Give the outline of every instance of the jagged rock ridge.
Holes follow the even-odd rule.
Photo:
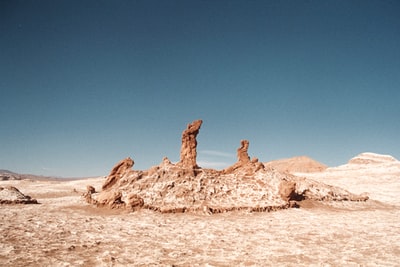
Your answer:
[[[257,158],[250,159],[248,153],[249,141],[241,139],[241,144],[237,151],[237,162],[224,170],[204,169],[198,166],[196,162],[196,137],[203,121],[197,120],[187,126],[182,135],[182,143],[180,161],[174,165],[166,156],[160,164],[145,171],[132,170],[133,162],[130,158],[121,161],[115,165],[103,186],[101,192],[97,193],[91,187],[85,195],[86,200],[90,203],[113,208],[126,208],[132,210],[143,208],[164,212],[199,212],[214,213],[237,210],[262,211],[269,211],[296,206],[296,202],[304,199],[325,200],[366,200],[367,197],[354,195],[347,191],[342,189],[295,176],[265,167]]]

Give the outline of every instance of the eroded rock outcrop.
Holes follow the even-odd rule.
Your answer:
[[[139,195],[132,193],[127,195],[126,202],[125,201],[126,205],[125,208],[127,208],[133,211],[134,211],[138,210],[144,206],[144,202],[143,197],[142,199]]]
[[[37,200],[33,199],[29,196],[22,193],[15,187],[11,186],[8,186],[4,187],[0,187],[0,204],[38,204]]]
[[[249,175],[253,174],[259,170],[263,169],[266,167],[260,162],[259,162],[258,158],[252,158],[250,161],[250,158],[248,154],[249,142],[248,140],[241,140],[240,145],[240,146],[237,150],[237,162],[233,165],[223,170],[222,172],[226,174],[232,173],[239,169],[242,170],[246,170],[246,171]]]
[[[129,157],[122,160],[115,165],[108,176],[106,182],[102,185],[102,190],[106,190],[110,188],[122,177],[128,174],[131,170],[134,164],[134,161]]]
[[[246,164],[250,162],[250,158],[248,154],[249,141],[247,140],[241,140],[241,145],[237,150],[238,163],[242,165]]]
[[[237,151],[238,161],[230,167],[221,171],[210,169],[204,169],[197,166],[196,157],[197,137],[202,121],[197,120],[187,126],[182,135],[181,160],[175,164],[165,157],[160,164],[145,171],[132,170],[133,160],[128,158],[120,162],[114,167],[103,186],[103,190],[98,193],[88,189],[85,198],[90,203],[111,208],[122,208],[132,210],[143,208],[163,212],[196,212],[215,213],[238,210],[257,211],[269,211],[293,207],[293,201],[299,201],[304,199],[321,200],[365,200],[365,197],[354,195],[345,190],[320,183],[265,167],[257,158],[250,159],[248,153],[249,141],[242,140]]]
[[[92,194],[96,192],[95,188],[93,186],[89,185],[87,187],[87,192],[90,194]]]
[[[186,130],[183,131],[182,136],[182,143],[180,153],[180,161],[178,164],[184,167],[189,168],[198,168],[196,160],[197,154],[196,147],[197,149],[197,142],[196,138],[199,132],[202,122],[202,120],[197,120],[193,122],[189,124],[188,123]]]
[[[280,183],[279,188],[279,193],[282,199],[286,201],[295,200],[297,200],[296,185],[297,184],[293,181],[290,181],[284,180]]]
[[[93,204],[99,207],[107,207],[113,209],[127,209],[133,211],[135,211],[143,207],[144,203],[142,198],[136,194],[132,193],[127,193],[117,188],[110,190],[103,191],[100,193],[96,193],[92,186],[88,186],[87,191],[83,196],[88,203]]]

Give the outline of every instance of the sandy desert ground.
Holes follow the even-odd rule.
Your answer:
[[[373,171],[357,167],[342,166],[339,170],[332,168],[318,174],[302,174],[354,191],[368,192],[373,199],[366,202],[304,202],[300,209],[290,209],[267,213],[232,212],[211,215],[189,214],[163,214],[146,210],[132,213],[100,209],[87,205],[81,197],[89,183],[99,190],[105,178],[68,181],[0,181],[0,186],[15,185],[20,191],[37,199],[41,203],[36,205],[0,205],[0,266],[7,266],[400,266],[400,207],[396,200],[400,187],[399,171],[397,164],[390,172],[377,168]]]

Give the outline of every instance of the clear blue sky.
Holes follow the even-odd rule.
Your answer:
[[[368,151],[400,157],[400,1],[298,1],[121,1],[41,1],[27,1],[3,0],[0,4],[0,168],[25,173],[71,177],[78,176],[106,175],[116,162],[130,155],[135,160],[134,169],[146,169],[161,162],[163,155],[178,162],[182,133],[188,123],[196,119],[204,120],[198,139],[198,161],[201,166],[221,168],[236,162],[236,150],[242,138],[250,141],[249,154],[264,161],[301,155],[307,155],[330,166],[340,165],[359,153]]]

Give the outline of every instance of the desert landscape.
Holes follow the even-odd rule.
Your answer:
[[[224,170],[203,169],[196,164],[196,138],[202,122],[196,120],[182,132],[181,160],[177,163],[172,163],[165,157],[160,164],[146,171],[136,171],[132,169],[134,162],[130,157],[117,163],[108,176],[82,179],[19,179],[18,174],[3,174],[0,183],[0,230],[2,238],[0,244],[0,265],[5,266],[397,266],[400,258],[400,225],[398,221],[400,213],[397,197],[400,187],[400,162],[391,156],[368,153],[362,153],[349,160],[348,164],[336,167],[328,167],[305,156],[263,163],[247,155],[248,141],[242,140],[237,152],[238,162]]]
[[[41,0],[2,0],[0,7],[0,266],[100,267],[107,266],[400,266],[400,148],[399,144],[400,122],[400,1],[357,0],[343,1],[190,0],[117,1]]]

